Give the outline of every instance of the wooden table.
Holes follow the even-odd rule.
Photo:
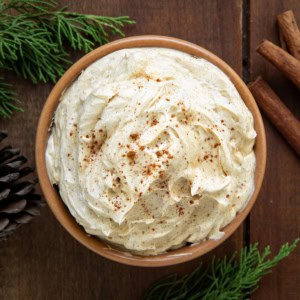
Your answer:
[[[198,265],[200,261],[209,261],[214,254],[218,255],[229,254],[246,243],[258,241],[261,246],[270,245],[276,251],[283,242],[291,241],[300,234],[300,176],[299,159],[270,123],[265,119],[268,144],[268,160],[265,180],[258,200],[249,218],[230,239],[211,253],[191,262],[172,267],[146,269],[121,265],[102,258],[86,249],[68,235],[56,220],[48,208],[43,209],[42,216],[20,229],[8,241],[0,244],[0,299],[10,300],[19,299],[138,299],[146,287],[155,280],[174,272],[184,273],[190,271]],[[212,0],[208,1],[194,0],[150,0],[146,1],[134,0],[82,0],[73,2],[70,6],[71,10],[88,13],[112,15],[130,15],[138,23],[125,29],[127,35],[155,34],[168,35],[188,40],[209,49],[222,58],[247,81],[261,74],[266,78],[290,109],[300,117],[299,91],[268,63],[255,53],[255,48],[264,37],[278,44],[278,36],[275,19],[277,14],[288,9],[293,9],[300,24],[300,4],[298,0],[265,1],[257,0]],[[14,116],[11,120],[1,121],[1,127],[9,130],[11,142],[22,149],[33,163],[35,130],[40,112],[52,85],[33,85],[23,80],[15,78],[11,75],[10,79],[16,86],[20,96],[24,101],[25,112]],[[253,295],[252,299],[300,299],[300,246],[296,251],[276,268],[272,274],[264,278],[258,291]],[[58,1],[64,4],[72,1]]]

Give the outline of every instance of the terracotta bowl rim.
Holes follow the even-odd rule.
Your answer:
[[[212,250],[226,240],[235,231],[248,215],[256,200],[262,184],[266,165],[266,142],[265,131],[261,115],[254,99],[248,88],[239,76],[221,59],[207,50],[195,44],[180,39],[164,36],[148,35],[125,38],[111,42],[92,51],[84,56],[70,67],[56,84],[49,95],[41,113],[37,129],[36,138],[35,155],[37,172],[41,188],[49,206],[59,222],[74,238],[89,249],[102,256],[116,262],[134,266],[153,267],[173,265],[191,260],[201,256]],[[175,49],[199,57],[206,59],[221,69],[230,79],[237,89],[246,105],[253,114],[255,127],[257,134],[255,149],[256,159],[255,190],[247,205],[242,212],[238,213],[234,220],[222,230],[226,233],[220,240],[208,240],[192,246],[185,246],[179,249],[170,251],[161,255],[141,257],[117,250],[112,248],[99,239],[88,235],[80,225],[78,225],[64,204],[59,195],[50,182],[47,174],[45,158],[45,153],[49,132],[49,128],[62,92],[76,79],[82,70],[95,61],[108,54],[117,50],[132,47],[159,47]]]

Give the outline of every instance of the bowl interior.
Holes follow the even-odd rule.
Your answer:
[[[213,249],[227,239],[238,227],[246,217],[250,211],[256,199],[262,183],[265,170],[266,158],[266,144],[264,127],[261,116],[255,101],[247,87],[238,75],[222,60],[210,52],[194,44],[174,38],[159,36],[137,36],[118,40],[96,49],[83,57],[72,66],[63,76],[54,87],[49,96],[45,104],[41,114],[37,130],[36,143],[36,163],[39,180],[41,187],[49,206],[58,220],[67,231],[77,240],[91,250],[111,260],[130,265],[141,266],[163,266],[172,265],[190,260],[204,254]],[[256,161],[255,184],[255,191],[244,210],[238,214],[234,220],[222,230],[226,233],[220,240],[209,240],[192,246],[188,246],[159,255],[143,257],[120,251],[111,247],[96,237],[89,236],[71,215],[61,199],[59,194],[51,184],[47,174],[45,156],[50,125],[62,92],[77,78],[81,71],[100,58],[116,50],[135,47],[162,47],[175,49],[199,57],[206,59],[221,69],[231,80],[240,94],[246,105],[253,115],[254,119],[254,124],[257,135],[255,147]]]

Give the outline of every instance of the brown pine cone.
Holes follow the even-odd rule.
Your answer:
[[[21,150],[13,148],[10,146],[4,146],[0,151],[0,240],[4,239],[13,232],[18,227],[23,224],[27,223],[35,216],[40,215],[40,208],[44,203],[40,195],[36,194],[34,190],[37,180],[30,180],[23,178],[33,173],[33,168],[28,166],[23,166],[28,160],[23,156],[19,154]],[[7,132],[3,131],[0,131],[0,144],[7,136]]]

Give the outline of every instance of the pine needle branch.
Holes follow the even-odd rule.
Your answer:
[[[10,117],[14,111],[23,111],[19,106],[20,101],[19,100],[15,98],[15,94],[11,89],[11,85],[8,84],[2,81],[2,78],[0,78],[0,117],[5,118]]]
[[[16,74],[22,76],[26,79],[30,79],[33,83],[50,81],[55,82],[64,72],[66,68],[70,65],[69,56],[66,49],[66,45],[70,45],[73,49],[87,52],[91,51],[96,44],[101,45],[108,42],[108,35],[114,34],[124,36],[124,32],[120,29],[127,24],[135,23],[126,16],[116,17],[108,17],[68,12],[66,6],[58,10],[56,1],[26,0],[11,0],[6,3],[2,0],[0,6],[0,60],[2,65],[15,71]],[[15,14],[8,14],[7,11],[15,11]]]
[[[59,11],[50,13],[47,17],[40,16],[41,25],[53,33],[53,36],[57,38],[56,42],[58,43],[61,49],[64,49],[64,42],[67,41],[74,50],[82,50],[85,52],[91,51],[96,44],[103,45],[109,41],[108,37],[111,35],[117,35],[124,37],[122,29],[126,24],[134,24],[134,21],[130,20],[128,16],[112,17],[82,14],[70,12],[66,11],[66,6]]]
[[[33,12],[39,11],[42,12],[46,12],[51,9],[55,9],[57,5],[57,1],[53,0],[44,1],[42,0],[11,0],[5,1],[1,0],[0,3],[0,14],[9,10],[14,10],[20,13]]]
[[[17,75],[21,75],[26,79],[30,79],[33,83],[37,83],[39,81],[46,82],[50,80],[55,82],[57,78],[63,74],[65,69],[70,63],[67,59],[67,53],[58,49],[58,45],[52,40],[52,34],[38,27],[35,21],[31,20],[31,15],[23,14],[18,16],[4,15],[0,18],[0,60],[3,66],[8,68],[14,70]]]
[[[114,35],[124,36],[122,29],[125,25],[134,23],[128,16],[112,17],[101,16],[77,13],[68,11],[68,7],[58,8],[56,0],[47,0],[0,0],[0,68],[5,68],[13,71],[18,75],[30,80],[34,83],[51,81],[56,82],[62,75],[70,63],[67,45],[76,50],[90,51],[97,45],[103,45],[109,41],[109,36]],[[7,106],[9,102],[9,93],[5,93],[6,108],[3,112],[6,116],[9,110],[14,110],[15,105]],[[11,103],[15,102],[15,98],[11,98]]]
[[[271,259],[268,257],[271,253],[269,245],[260,253],[257,243],[244,248],[240,253],[238,261],[235,253],[229,260],[225,257],[222,259],[213,259],[210,267],[203,271],[201,266],[191,273],[180,278],[176,274],[155,284],[147,291],[143,298],[145,300],[222,300],[238,300],[246,298],[258,288],[258,284],[263,276],[271,272],[271,269],[277,265],[281,260],[289,255],[297,246],[299,239],[297,239],[290,245],[287,243],[282,246],[276,256]]]

